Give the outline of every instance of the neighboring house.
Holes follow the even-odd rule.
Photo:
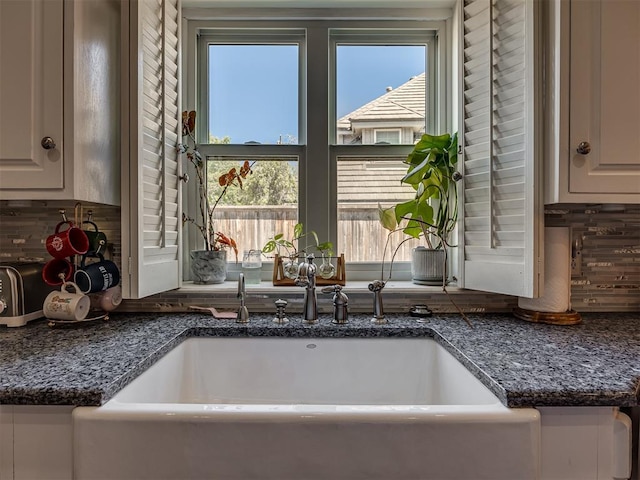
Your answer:
[[[378,143],[401,144],[413,144],[425,132],[425,114],[426,108],[425,89],[425,72],[412,78],[404,84],[395,89],[388,87],[386,93],[352,112],[337,120],[337,144],[373,144]]]
[[[386,93],[339,119],[337,123],[337,144],[373,144],[378,143],[401,144],[414,144],[425,131],[425,112],[426,108],[425,93],[425,73],[414,77],[396,89],[388,88]],[[403,158],[384,160],[360,158],[338,161],[338,205],[343,208],[356,204],[363,208],[377,209],[378,202],[384,205],[413,197],[413,190],[406,185],[401,184],[400,180],[406,171],[406,165],[402,163]]]

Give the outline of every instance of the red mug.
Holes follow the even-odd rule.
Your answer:
[[[89,250],[89,240],[85,232],[81,229],[74,226],[72,222],[68,221],[58,223],[55,229],[55,233],[47,237],[46,242],[46,249],[55,259],[63,259],[75,255],[83,255]],[[69,225],[66,230],[60,231],[61,225]]]
[[[72,277],[74,269],[72,264],[66,259],[62,258],[62,259],[55,258],[44,264],[42,271],[42,277],[45,283],[54,286],[61,285],[65,282],[68,282]]]

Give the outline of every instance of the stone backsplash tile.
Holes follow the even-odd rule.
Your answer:
[[[19,206],[14,206],[14,202],[0,201],[0,263],[30,261],[45,262],[51,259],[45,247],[45,240],[50,234],[54,233],[56,225],[63,220],[60,210],[64,210],[68,220],[74,221],[74,202],[60,201],[31,201],[29,206],[23,206],[21,201]],[[88,212],[92,211],[92,220],[100,230],[106,234],[108,242],[105,257],[112,260],[119,266],[121,265],[121,249],[120,208],[111,206],[83,204],[83,221],[88,219]],[[91,225],[86,225],[86,229],[93,229]]]
[[[545,211],[545,225],[550,226],[566,226],[571,228],[572,240],[577,240],[582,249],[578,259],[579,268],[572,278],[571,292],[573,308],[580,312],[596,311],[640,311],[640,205],[596,205],[574,204],[548,206]],[[68,218],[73,219],[74,202],[54,201],[32,201],[28,206],[0,200],[0,262],[23,261],[47,261],[49,257],[44,245],[45,239],[61,220],[60,209],[65,209]],[[177,291],[169,292],[144,299],[124,302],[121,309],[129,311],[182,311],[193,305],[210,305],[212,300],[208,295]],[[92,210],[94,222],[106,233],[109,241],[108,256],[121,267],[120,207],[84,204],[85,218],[88,210]],[[516,298],[502,295],[468,292],[457,292],[453,300],[465,311],[508,312],[518,303]],[[427,296],[411,294],[389,294],[385,296],[385,311],[391,312],[406,311],[407,305],[427,301],[431,309],[437,312],[452,312],[457,311],[446,294],[436,293]],[[273,301],[279,296],[276,291],[272,294],[250,299],[249,307],[256,311],[273,311]],[[350,308],[355,312],[369,310],[371,301],[370,294],[350,294]],[[234,308],[238,305],[234,295],[216,295],[216,305],[220,308]],[[331,303],[321,301],[321,311],[330,311]],[[290,307],[294,312],[299,306],[294,302]]]
[[[640,205],[593,205],[574,204],[548,207],[545,211],[545,226],[565,226],[571,229],[572,244],[578,247],[580,252],[577,258],[580,266],[572,272],[571,285],[571,299],[573,308],[578,311],[640,311]]]

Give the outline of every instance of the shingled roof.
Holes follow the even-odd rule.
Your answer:
[[[424,133],[425,119],[425,74],[423,73],[344,116],[338,120],[338,131],[346,136],[345,141],[353,143],[370,143],[373,138],[372,131],[378,128],[400,128],[407,133],[404,137],[406,143],[410,143]],[[403,162],[404,156],[393,159],[372,159],[362,158],[337,161],[338,179],[338,203],[342,210],[351,206],[367,206],[373,209],[373,214],[377,216],[376,208],[378,203],[387,205],[412,198],[416,192],[399,181],[406,172],[406,166]]]
[[[426,107],[425,96],[425,73],[416,76],[397,88],[391,90],[339,119],[337,125],[339,130],[357,130],[357,124],[373,122],[386,125],[395,124],[399,122],[416,122],[416,125],[424,125]]]

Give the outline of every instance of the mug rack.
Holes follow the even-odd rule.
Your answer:
[[[95,316],[87,318],[80,320],[66,320],[52,319],[48,319],[48,327],[66,327],[77,326],[83,324],[94,322],[101,320],[109,321],[109,313],[105,312]]]
[[[334,276],[328,279],[325,279],[319,276],[316,276],[316,285],[320,286],[333,285],[340,285],[345,286],[346,280],[346,275],[344,254],[340,254],[340,256],[327,257],[336,261],[336,272]],[[274,264],[272,280],[274,286],[295,286],[295,281],[284,276],[283,258],[276,254],[274,260]],[[317,265],[322,261],[322,257],[315,258],[313,262]]]

